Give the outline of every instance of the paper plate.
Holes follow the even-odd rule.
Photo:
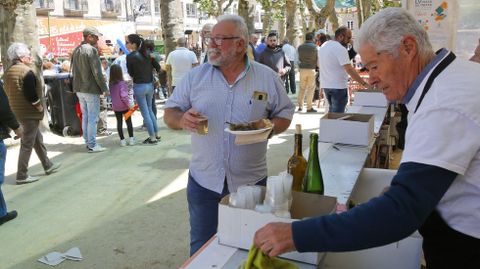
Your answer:
[[[244,135],[257,134],[262,133],[268,130],[272,129],[272,127],[268,127],[260,129],[254,130],[247,130],[243,131],[239,130],[233,131],[235,130],[230,130],[228,127],[224,129],[224,131],[232,134],[239,135]]]

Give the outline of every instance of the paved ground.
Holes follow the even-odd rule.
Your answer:
[[[54,174],[42,177],[39,182],[25,185],[14,185],[19,146],[14,144],[8,148],[6,168],[6,181],[2,188],[10,210],[15,209],[19,212],[19,218],[0,227],[0,269],[49,268],[35,260],[52,251],[63,252],[78,245],[85,259],[80,262],[66,261],[55,268],[127,269],[178,268],[188,257],[189,224],[185,192],[188,165],[191,153],[189,136],[186,132],[168,130],[163,123],[163,105],[158,103],[160,131],[163,141],[156,146],[137,145],[132,147],[119,147],[118,135],[100,138],[99,142],[109,150],[104,153],[88,154],[80,137],[63,137],[50,133],[44,135],[49,154],[53,161],[62,163],[60,170]],[[269,175],[275,175],[286,169],[286,163],[293,150],[293,138],[295,123],[302,123],[304,130],[304,149],[308,143],[308,131],[317,131],[320,113],[295,113],[294,119],[288,131],[271,139],[268,150],[268,163]],[[43,171],[35,154],[31,154],[30,173],[34,175],[42,175]],[[141,116],[137,112],[134,116],[135,135],[140,141],[147,137],[146,132],[136,131],[141,124]],[[109,117],[109,130],[114,131],[115,120],[112,113]]]

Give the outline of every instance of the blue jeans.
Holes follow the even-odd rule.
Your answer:
[[[343,113],[345,112],[345,108],[348,102],[348,90],[346,89],[338,89],[324,88],[325,97],[326,97],[329,104],[329,112]]]
[[[207,242],[217,232],[218,220],[218,204],[223,197],[229,194],[227,183],[224,180],[224,186],[221,194],[207,189],[199,185],[191,175],[189,174],[187,189],[187,197],[189,210],[190,232],[190,257]],[[265,186],[266,182],[266,178],[264,178],[255,185],[261,185]]]
[[[4,180],[5,172],[6,152],[6,147],[3,141],[4,140],[0,140],[0,217],[6,216],[7,212],[6,203],[4,199],[3,194],[1,190],[1,185],[3,184]]]
[[[96,141],[97,125],[99,117],[100,107],[100,95],[98,94],[85,93],[77,92],[77,97],[78,97],[82,114],[82,125],[83,137],[87,146],[90,148],[96,147]]]
[[[156,136],[158,132],[157,120],[152,110],[153,87],[153,83],[147,83],[143,84],[133,84],[134,96],[137,102],[146,127],[150,137]]]

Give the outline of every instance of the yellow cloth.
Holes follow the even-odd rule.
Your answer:
[[[244,265],[239,267],[238,269],[299,269],[297,266],[287,261],[276,258],[271,258],[262,252],[253,244],[249,251],[247,259]]]

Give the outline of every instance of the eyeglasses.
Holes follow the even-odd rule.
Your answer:
[[[212,42],[213,43],[218,46],[221,46],[224,40],[231,40],[241,38],[237,36],[233,36],[235,37],[206,37],[205,40],[208,43]]]

